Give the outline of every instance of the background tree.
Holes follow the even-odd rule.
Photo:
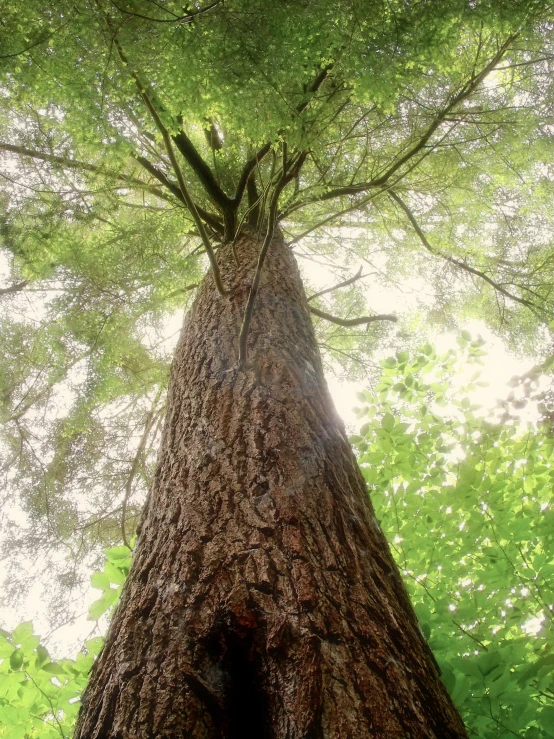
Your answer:
[[[6,474],[20,498],[34,537],[12,528],[11,546],[24,544],[33,551],[64,543],[74,559],[133,530],[148,469],[145,463],[159,427],[166,364],[148,329],[166,310],[182,305],[203,269],[202,252],[216,265],[218,242],[233,240],[243,222],[263,230],[275,214],[290,235],[290,243],[331,257],[342,282],[365,258],[383,284],[441,264],[430,301],[431,315],[484,314],[530,347],[539,323],[550,318],[550,177],[543,153],[548,144],[550,115],[548,22],[540,5],[437,3],[432,6],[370,3],[318,4],[317,18],[308,4],[266,9],[255,3],[213,4],[186,14],[169,3],[125,6],[48,6],[6,7],[3,99],[6,104],[2,149],[6,154],[4,244],[14,257],[14,280],[2,298],[17,303],[35,285],[48,291],[46,313],[6,319],[5,331],[15,336],[12,355],[6,355]],[[340,327],[323,338],[337,352],[363,351],[373,335],[351,336],[323,302],[311,302],[322,322],[332,317]],[[56,413],[57,389],[65,376],[75,388],[75,401]],[[361,306],[348,295],[336,306],[350,312]],[[63,571],[69,586],[79,573]],[[74,493],[87,486],[87,503]]]

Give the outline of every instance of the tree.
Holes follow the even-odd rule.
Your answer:
[[[63,295],[50,305],[63,318],[38,334],[13,321],[16,363],[6,356],[7,446],[27,490],[26,511],[47,521],[50,535],[69,540],[79,527],[78,504],[65,493],[88,479],[97,502],[91,522],[120,520],[124,542],[138,517],[130,498],[159,418],[163,363],[151,359],[136,328],[141,316],[177,302],[202,269],[199,254],[206,254],[211,268],[202,282],[175,357],[159,464],[144,515],[134,567],[102,656],[96,664],[77,735],[117,736],[125,730],[162,736],[260,733],[270,723],[276,736],[464,736],[464,730],[441,685],[326,391],[304,292],[277,223],[294,230],[289,247],[329,224],[345,228],[347,214],[372,221],[379,214],[414,266],[414,244],[470,280],[470,300],[440,289],[453,273],[443,273],[436,300],[485,311],[496,300],[501,323],[528,337],[551,316],[548,199],[550,181],[542,153],[550,135],[549,55],[547,6],[453,2],[426,4],[320,3],[316,19],[307,3],[264,8],[252,2],[216,3],[185,12],[170,3],[27,6],[23,15],[6,14],[5,135],[0,147],[9,157],[3,237],[18,270],[10,295],[25,291],[32,279],[50,279]],[[131,466],[113,473],[111,486],[97,486],[98,440],[106,437],[106,414],[124,409],[124,396],[142,416]],[[37,441],[26,422],[51,403],[56,383],[81,363],[87,374],[80,400]],[[339,326],[354,325],[356,319],[334,317],[323,306],[310,312]],[[245,703],[252,704],[251,725],[243,724]],[[44,465],[35,445],[51,451]],[[387,314],[356,320],[369,326]]]
[[[551,586],[553,545],[551,516],[552,391],[545,382],[552,372],[552,359],[515,380],[517,396],[500,406],[493,418],[472,400],[483,354],[482,341],[460,336],[461,352],[440,354],[429,343],[412,353],[400,352],[384,360],[377,394],[365,390],[360,396],[361,436],[354,437],[363,473],[371,486],[378,516],[401,569],[422,626],[442,670],[442,677],[462,714],[470,735],[490,739],[514,735],[532,739],[545,739],[552,735],[552,710]],[[11,633],[0,634],[2,737],[57,737],[71,734],[81,692],[103,640],[97,637],[86,641],[86,651],[73,660],[53,660],[32,631],[32,623],[22,623]],[[125,545],[107,549],[103,571],[92,575],[92,585],[103,593],[89,610],[91,621],[114,608],[129,570],[131,553]],[[530,429],[514,414],[525,402],[542,404],[542,423]],[[468,384],[464,364],[472,369]]]

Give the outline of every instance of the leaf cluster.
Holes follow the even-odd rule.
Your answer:
[[[549,422],[525,428],[516,416],[519,399],[500,406],[497,414],[487,415],[471,398],[479,380],[484,343],[465,332],[460,338],[460,352],[440,354],[429,343],[417,352],[400,352],[382,362],[382,375],[374,393],[363,392],[359,417],[367,419],[354,441],[376,512],[406,582],[422,628],[443,672],[443,679],[466,722],[471,735],[484,739],[514,736],[541,739],[554,736],[554,655],[552,648],[554,541],[552,484],[554,477],[554,443]],[[539,379],[553,376],[551,359],[533,372],[533,397],[541,396]]]

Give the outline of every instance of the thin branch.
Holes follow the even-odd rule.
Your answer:
[[[269,208],[267,232],[259,255],[256,270],[250,291],[239,336],[239,367],[245,367],[247,362],[247,348],[249,329],[255,302],[259,287],[264,263],[269,247],[274,235],[277,218],[279,196],[288,183],[298,174],[307,156],[307,152],[301,152],[291,170],[287,173],[287,143],[283,141],[283,167],[281,175],[273,191]]]
[[[121,60],[135,82],[137,89],[162,136],[169,158],[177,179],[181,193],[197,227],[211,265],[217,290],[224,297],[227,293],[222,282],[216,256],[201,218],[186,185],[184,178],[173,149],[171,136],[162,121],[137,73],[131,67],[117,35],[117,29],[114,28],[108,15],[105,20],[113,36],[113,40]]]
[[[162,19],[146,16],[123,8],[116,4],[115,0],[111,0],[111,4],[119,11],[128,16],[135,17],[152,22],[163,23],[192,23],[195,19],[197,17],[209,11],[215,7],[223,3],[223,0],[217,0],[211,4],[193,13],[181,16],[175,16],[170,19]]]
[[[387,321],[397,322],[398,318],[396,316],[389,314],[380,314],[372,316],[365,316],[349,319],[344,319],[331,315],[312,306],[309,307],[310,312],[315,315],[332,323],[345,327],[349,327],[372,323],[378,321],[386,320]]]
[[[481,647],[484,651],[488,652],[489,650],[487,646],[475,636],[473,635],[462,626],[453,620],[452,623],[463,633],[471,639]]]
[[[352,284],[363,277],[362,272],[363,267],[361,265],[359,269],[354,276],[343,281],[332,287],[324,289],[312,295],[307,298],[308,302],[309,302],[321,296],[346,286]]]
[[[66,157],[43,153],[36,150],[27,149],[26,147],[15,145],[0,141],[0,151],[6,151],[63,166],[71,169],[75,169],[103,174],[107,176],[112,176],[116,179],[124,180],[130,182],[135,182],[147,187],[145,182],[134,180],[130,178],[99,166]]]
[[[160,189],[132,176],[123,174],[100,166],[65,157],[32,150],[22,146],[9,144],[0,140],[0,151],[5,151],[32,158],[78,171],[90,172],[112,178],[121,182],[127,187],[134,185],[155,195],[164,201],[175,202],[164,193]],[[173,190],[166,177],[164,181],[157,177],[182,203],[184,201],[177,187]],[[142,157],[134,156],[136,160],[144,166],[147,161]],[[149,163],[147,169],[152,173],[155,168]]]
[[[242,171],[233,200],[237,208],[241,201],[249,179],[254,170],[271,150],[271,144],[267,143],[259,149],[257,153],[251,159],[247,161]]]
[[[73,20],[73,16],[72,16],[57,28],[48,34],[40,38],[35,42],[17,52],[9,54],[4,54],[0,55],[0,59],[5,59],[14,58],[23,54],[31,50],[41,44],[49,40],[66,26]]]
[[[455,110],[458,105],[471,96],[484,79],[493,71],[504,56],[513,41],[517,38],[517,33],[508,37],[497,53],[485,67],[466,84],[437,115],[415,145],[413,146],[381,175],[367,182],[335,188],[319,196],[315,201],[322,201],[345,195],[353,195],[384,186],[395,172],[411,159],[424,149],[435,132],[450,114]]]
[[[260,210],[259,205],[261,198],[258,191],[254,174],[251,174],[247,182],[248,210],[248,223],[255,227],[260,217]]]
[[[155,417],[155,409],[153,406],[147,415],[143,434],[140,441],[135,455],[132,462],[130,471],[126,481],[124,497],[121,506],[121,530],[123,543],[130,549],[131,548],[126,534],[125,521],[128,502],[132,493],[132,485],[140,464],[141,458],[144,452],[146,445]],[[161,393],[161,388],[154,402],[154,406],[158,400]]]
[[[538,307],[532,302],[511,293],[483,272],[472,267],[459,260],[432,247],[417,221],[413,213],[409,207],[395,191],[389,190],[389,195],[401,208],[408,218],[424,247],[432,254],[440,257],[463,270],[480,278],[488,283],[497,291],[506,297],[527,307],[533,310],[538,310]]]
[[[357,210],[376,197],[380,193],[372,193],[354,204],[349,206],[338,212],[330,215],[318,222],[301,233],[288,242],[289,247],[290,247],[314,231],[331,221],[335,221],[343,215]],[[286,211],[280,215],[285,218],[290,211]]]

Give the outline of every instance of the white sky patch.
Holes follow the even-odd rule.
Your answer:
[[[538,635],[542,628],[544,624],[545,620],[545,616],[542,612],[539,616],[533,617],[529,619],[524,623],[522,624],[521,628],[526,634],[534,636]]]

